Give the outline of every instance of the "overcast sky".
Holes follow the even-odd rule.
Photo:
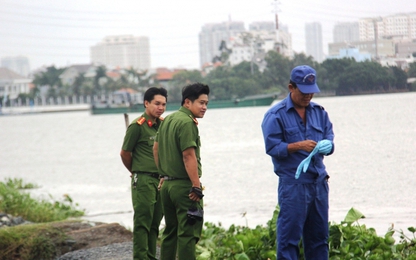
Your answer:
[[[246,29],[252,21],[274,21],[275,6],[278,7],[279,22],[287,25],[292,36],[293,48],[295,52],[305,51],[305,23],[320,22],[323,30],[324,53],[328,52],[328,43],[333,42],[332,29],[337,22],[356,22],[359,18],[385,16],[400,13],[416,12],[416,0],[317,0],[313,1],[289,0],[204,0],[130,0],[99,0],[75,0],[69,1],[47,0],[0,0],[0,57],[17,56],[25,56],[29,58],[31,69],[36,69],[44,65],[62,67],[74,64],[90,63],[89,48],[101,41],[105,36],[127,34],[137,36],[149,36],[150,42],[152,67],[169,67],[199,68],[199,57],[198,34],[205,23],[219,23],[229,20],[244,22]]]

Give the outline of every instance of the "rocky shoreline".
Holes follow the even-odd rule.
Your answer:
[[[14,226],[18,225],[32,223],[30,222],[25,220],[21,217],[15,217],[9,214],[1,213],[0,214],[0,228],[8,226]]]
[[[117,223],[106,223],[85,221],[77,219],[73,221],[55,222],[49,224],[64,231],[71,239],[65,242],[60,251],[61,252],[67,252],[59,256],[53,260],[123,260],[132,259],[133,252],[132,239],[132,232]],[[16,217],[9,214],[0,213],[0,228],[8,227],[25,224],[34,224],[31,222],[27,221],[20,217]]]

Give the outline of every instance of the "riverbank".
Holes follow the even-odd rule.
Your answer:
[[[88,104],[71,104],[67,105],[59,105],[31,106],[24,106],[6,107],[0,108],[0,116],[3,115],[16,115],[31,114],[46,113],[63,112],[86,111],[90,110],[90,105]]]
[[[117,223],[109,223],[93,222],[80,219],[75,219],[55,222],[41,223],[34,223],[25,220],[21,217],[16,217],[9,214],[0,213],[0,238],[3,234],[2,231],[7,232],[12,237],[17,238],[21,234],[30,233],[30,236],[24,239],[24,244],[14,243],[10,243],[6,246],[6,240],[10,241],[10,239],[1,239],[0,246],[0,259],[25,259],[26,254],[32,255],[41,247],[42,252],[36,252],[37,256],[42,256],[43,259],[68,260],[76,260],[81,259],[98,260],[105,259],[109,260],[132,259],[132,240],[133,236],[131,231]],[[36,246],[40,241],[42,245]],[[49,244],[49,247],[44,246]]]

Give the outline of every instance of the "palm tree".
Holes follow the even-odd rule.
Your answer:
[[[103,94],[102,88],[103,82],[103,81],[107,81],[106,68],[105,66],[100,66],[98,67],[97,67],[93,81],[94,91],[93,89],[94,94]]]

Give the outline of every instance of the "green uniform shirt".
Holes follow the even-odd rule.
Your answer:
[[[198,164],[198,174],[200,178],[202,174],[200,154],[200,146],[201,146],[198,127],[197,126],[197,121],[193,116],[190,110],[186,109],[185,107],[181,107],[178,111],[171,114],[166,117],[160,127],[156,139],[158,145],[159,171],[161,175],[178,178],[185,178],[189,177],[184,165],[182,152],[188,148],[193,147],[194,146]]]
[[[145,112],[141,117],[134,119],[127,129],[122,148],[122,150],[132,152],[132,172],[145,172],[158,173],[158,170],[154,161],[153,150],[153,146],[156,134],[161,121],[160,119],[156,119],[156,123],[152,123],[148,115]]]

